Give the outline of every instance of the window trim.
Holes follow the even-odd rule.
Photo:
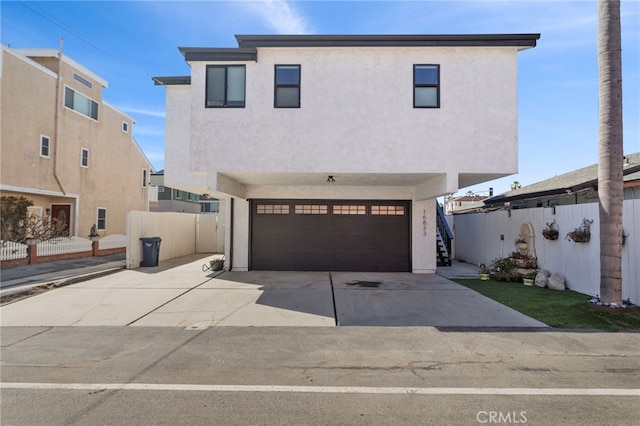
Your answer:
[[[274,64],[274,108],[283,109],[301,109],[301,64]],[[278,106],[277,101],[278,88],[297,88],[297,106]],[[277,73],[279,67],[296,67],[298,71],[298,84],[278,84],[277,79]]]
[[[205,108],[246,108],[246,65],[230,64],[225,65],[207,65],[205,72]],[[209,70],[214,68],[223,68],[225,71],[225,80],[224,105],[208,105],[209,77]],[[228,68],[243,68],[244,72],[243,89],[243,96],[242,105],[228,105]]]
[[[145,188],[146,188],[147,184],[147,176],[148,174],[147,169],[142,169],[142,187]]]
[[[182,191],[178,189],[175,189],[175,199],[180,199],[181,201],[182,197]]]
[[[51,155],[51,138],[48,136],[40,134],[40,148],[39,153],[40,151],[40,157],[49,159]],[[47,153],[45,156],[43,153],[43,142],[45,138],[47,141]]]
[[[76,90],[69,86],[65,86],[63,98],[63,103],[64,107],[82,116],[98,122],[100,114],[99,115],[100,104],[96,101],[88,96]],[[85,98],[89,101],[91,105],[95,104],[95,119],[91,114],[91,106],[89,115],[87,115],[81,111],[75,109],[75,105],[72,106],[71,107],[67,105],[67,90],[74,92],[74,99],[76,94],[77,95]],[[75,100],[71,103],[75,104]]]
[[[440,64],[413,64],[413,105],[414,109],[429,108],[433,109],[437,109],[441,107],[440,94]],[[436,87],[436,105],[428,106],[420,106],[416,105],[416,88],[421,87]],[[416,83],[416,68],[425,66],[432,67],[436,67],[437,73],[437,83],[421,84]]]
[[[122,131],[125,133],[129,133],[129,123],[126,121],[122,121]]]
[[[85,168],[89,168],[89,149],[84,147],[81,147],[80,158],[80,163],[81,167]],[[86,157],[84,154],[86,151]],[[85,157],[86,159],[86,165],[85,162]]]
[[[96,212],[96,229],[99,231],[106,231],[107,221],[107,208],[103,207],[97,207]],[[100,223],[100,210],[104,211],[103,225],[101,228]]]

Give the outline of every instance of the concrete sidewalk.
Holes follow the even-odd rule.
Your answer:
[[[201,329],[218,326],[370,326],[540,327],[545,325],[436,274],[293,272],[255,271],[246,272],[202,271],[216,255],[194,255],[161,263],[159,267],[125,270],[76,284],[59,288],[1,307],[0,324],[4,326],[165,326]]]

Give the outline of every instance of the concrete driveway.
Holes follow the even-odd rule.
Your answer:
[[[213,257],[192,256],[162,263],[159,267],[128,270],[53,290],[0,307],[0,326],[165,326],[198,329],[220,326],[431,326],[480,327],[547,327],[541,323],[438,275],[394,273],[264,272],[213,272],[201,270]]]

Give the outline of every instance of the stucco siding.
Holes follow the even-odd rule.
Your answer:
[[[318,51],[311,49],[261,49],[259,62],[246,62],[246,108],[204,108],[206,63],[192,63],[191,136],[191,169],[212,171],[307,172],[332,170],[339,172],[444,172],[449,171],[513,173],[517,166],[517,143],[516,51],[512,49],[448,48],[347,49],[343,48]],[[273,106],[274,64],[301,64],[301,109],[278,109]],[[440,92],[441,108],[413,108],[413,64],[440,64],[441,85]],[[469,146],[473,146],[474,156],[468,156]]]

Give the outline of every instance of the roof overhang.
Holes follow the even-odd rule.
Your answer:
[[[244,48],[246,47],[234,48],[214,48],[192,47],[180,47],[178,48],[183,55],[186,62],[211,61],[219,61],[223,62],[232,61],[257,61],[257,49],[254,47]]]
[[[485,46],[498,47],[518,47],[523,49],[535,47],[540,36],[539,32],[530,34],[459,34],[437,35],[235,35],[239,48],[279,47],[388,47],[407,46],[430,47],[481,47]]]
[[[191,76],[160,76],[158,77],[151,77],[155,85],[163,86],[178,85],[191,85]]]

